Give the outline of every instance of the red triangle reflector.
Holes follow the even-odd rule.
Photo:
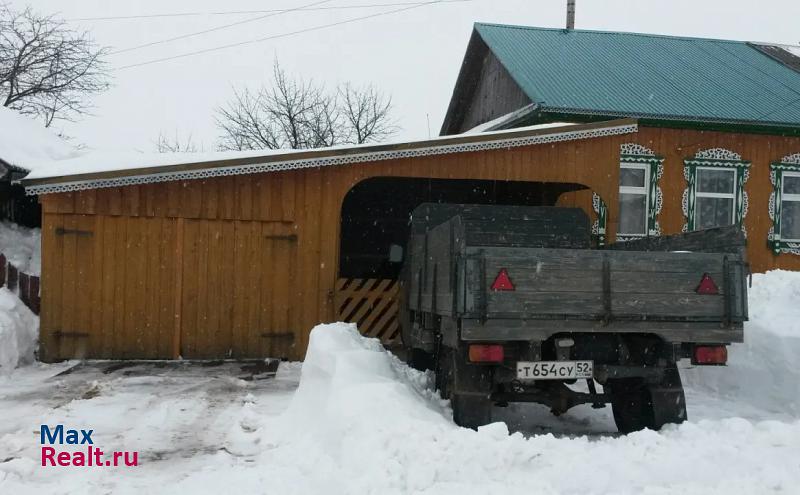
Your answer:
[[[491,284],[491,289],[495,291],[514,291],[515,288],[512,282],[506,269],[502,268],[499,272],[492,285]]]
[[[695,291],[699,294],[711,295],[715,295],[719,293],[719,289],[714,280],[710,277],[708,273],[704,273],[700,282]]]

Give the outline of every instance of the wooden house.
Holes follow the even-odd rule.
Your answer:
[[[800,177],[800,110],[782,112],[776,124],[748,113],[746,124],[721,113],[715,122],[658,119],[643,110],[630,119],[594,113],[583,119],[562,111],[545,115],[539,102],[519,84],[501,58],[480,47],[477,28],[444,125],[444,136],[424,141],[311,150],[141,157],[113,162],[79,158],[36,170],[23,181],[29,193],[38,195],[43,209],[41,357],[48,361],[78,357],[168,359],[172,358],[279,357],[302,359],[311,327],[322,321],[357,321],[362,332],[390,342],[398,337],[398,280],[411,212],[421,202],[581,206],[591,217],[597,245],[626,238],[678,232],[722,222],[739,223],[747,231],[749,257],[755,272],[776,268],[800,269],[800,251],[790,235],[800,223],[795,179]],[[746,44],[754,57],[738,65],[725,59],[752,101],[741,109],[762,105],[765,116],[777,101],[787,107],[796,92],[800,103],[800,75],[787,63]],[[514,82],[520,89],[507,106],[496,107],[490,85],[512,92]],[[718,87],[731,73],[694,76],[695,84]],[[473,126],[501,128],[490,132],[460,133]],[[584,121],[567,125],[552,125],[552,121]],[[737,61],[745,54],[728,47]],[[598,84],[613,83],[598,73]]]

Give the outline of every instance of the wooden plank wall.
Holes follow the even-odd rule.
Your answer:
[[[740,153],[754,164],[749,183],[750,209],[745,221],[750,235],[748,252],[756,272],[777,267],[800,269],[800,256],[770,254],[765,244],[768,227],[769,163],[800,149],[800,139],[667,129],[642,128],[638,134],[497,150],[394,160],[282,172],[43,195],[42,347],[44,360],[82,356],[99,357],[214,357],[270,355],[300,360],[304,355],[311,327],[334,318],[333,298],[338,272],[340,213],[343,197],[358,181],[377,176],[564,182],[583,184],[602,196],[609,209],[608,241],[613,242],[617,220],[617,192],[620,144],[637,141],[665,157],[664,206],[659,220],[666,233],[678,233],[683,225],[681,198],[685,184],[682,173],[683,160],[701,148],[724,147]],[[58,227],[93,230],[93,236],[54,235]],[[589,207],[590,195],[578,193],[562,203]],[[90,333],[93,337],[56,337],[56,332]]]
[[[647,147],[665,158],[664,175],[660,181],[664,201],[659,221],[665,233],[679,233],[685,221],[681,207],[681,201],[686,182],[683,176],[683,161],[700,150],[712,148],[724,148],[741,154],[743,159],[751,162],[750,178],[744,187],[749,196],[749,206],[745,224],[748,235],[747,244],[748,258],[755,273],[775,269],[800,270],[800,256],[789,254],[774,255],[767,247],[767,235],[772,222],[769,217],[768,202],[772,187],[769,176],[769,165],[787,155],[800,152],[800,138],[763,135],[643,127],[631,141]],[[612,221],[617,222],[616,208],[610,208]]]

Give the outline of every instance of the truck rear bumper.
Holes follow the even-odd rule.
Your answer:
[[[721,326],[720,322],[622,321],[615,321],[605,324],[601,321],[577,320],[539,320],[493,319],[485,322],[475,319],[461,319],[461,340],[468,341],[490,342],[517,341],[543,341],[557,333],[606,333],[651,334],[660,336],[664,341],[671,343],[716,343],[723,344],[743,342],[743,323],[732,323],[728,326]]]

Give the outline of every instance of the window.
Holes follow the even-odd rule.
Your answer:
[[[620,172],[619,205],[619,224],[618,235],[627,236],[646,236],[648,232],[648,210],[649,166],[645,164],[622,163]]]
[[[781,214],[780,220],[782,239],[788,242],[800,242],[800,172],[785,172],[783,175],[781,201],[782,202],[780,210]]]
[[[619,211],[616,241],[623,241],[640,238],[646,236],[658,236],[661,232],[658,217],[661,210],[663,197],[659,182],[663,172],[663,157],[657,155],[650,149],[635,143],[626,143],[621,145],[620,154]]]
[[[696,167],[696,196],[695,219],[694,223],[695,229],[704,229],[722,226],[732,225],[735,221],[736,174],[736,170],[731,168],[720,168]]]
[[[716,148],[697,152],[693,157],[684,161],[684,176],[688,184],[683,195],[682,207],[686,220],[684,231],[690,231],[732,225],[739,225],[746,236],[747,233],[743,223],[748,211],[748,195],[744,188],[750,173],[750,162],[743,160],[740,155],[730,150]]]
[[[800,255],[800,152],[783,158],[781,162],[772,163],[770,167],[770,179],[774,188],[769,200],[769,214],[773,223],[768,235],[768,244],[775,254],[787,253]]]

